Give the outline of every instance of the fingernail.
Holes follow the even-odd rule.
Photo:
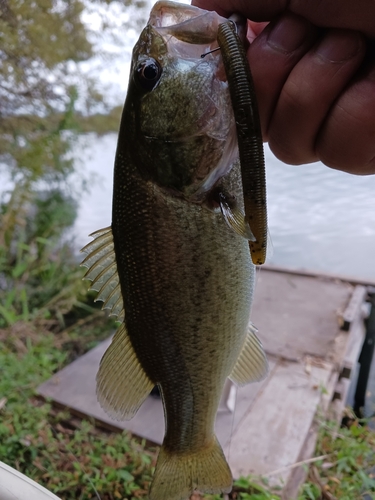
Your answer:
[[[317,45],[316,53],[323,59],[330,62],[344,62],[355,56],[359,51],[362,45],[362,38],[358,33],[341,30],[332,30],[326,34],[318,46]]]
[[[297,16],[287,15],[280,20],[270,29],[267,42],[272,48],[285,53],[290,53],[300,47],[305,39],[308,28],[308,23]]]

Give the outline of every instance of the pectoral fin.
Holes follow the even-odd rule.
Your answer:
[[[129,420],[135,415],[139,408],[147,397],[155,384],[149,379],[139,362],[135,352],[132,346],[124,324],[122,324],[117,331],[110,346],[105,353],[101,361],[97,377],[97,394],[98,400],[103,409],[115,420]]]
[[[255,241],[255,238],[251,230],[249,225],[245,219],[244,213],[240,210],[235,201],[232,200],[230,196],[226,195],[223,191],[218,194],[220,208],[223,216],[229,227],[242,237],[250,241]]]
[[[257,382],[263,380],[268,373],[268,364],[265,353],[261,344],[256,335],[257,329],[251,324],[243,347],[238,359],[229,377],[233,382],[240,386],[246,385],[251,382]]]

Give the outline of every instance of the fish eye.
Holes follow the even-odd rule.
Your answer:
[[[162,73],[162,69],[160,65],[154,58],[149,58],[141,62],[137,67],[134,74],[136,82],[145,90],[150,91],[155,87],[160,78]]]

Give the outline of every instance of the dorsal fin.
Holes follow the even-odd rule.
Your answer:
[[[123,321],[125,316],[123,302],[117,269],[112,231],[111,226],[89,234],[95,239],[80,250],[87,255],[80,265],[88,268],[88,269],[83,279],[92,281],[91,289],[99,292],[95,301],[104,301],[102,309],[109,309],[112,316],[117,316],[118,321]]]

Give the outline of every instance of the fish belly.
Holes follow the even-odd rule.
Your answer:
[[[150,377],[160,385],[164,401],[167,421],[165,443],[167,448],[176,452],[196,451],[212,440],[214,421],[225,380],[233,368],[244,342],[248,327],[253,285],[248,243],[228,230],[220,214],[215,214],[204,208],[185,204],[175,200],[169,200],[163,208],[167,211],[169,223],[157,230],[158,236],[155,246],[157,267],[160,271],[159,290],[156,300],[160,311],[159,324],[151,346],[157,353],[150,367]]]

